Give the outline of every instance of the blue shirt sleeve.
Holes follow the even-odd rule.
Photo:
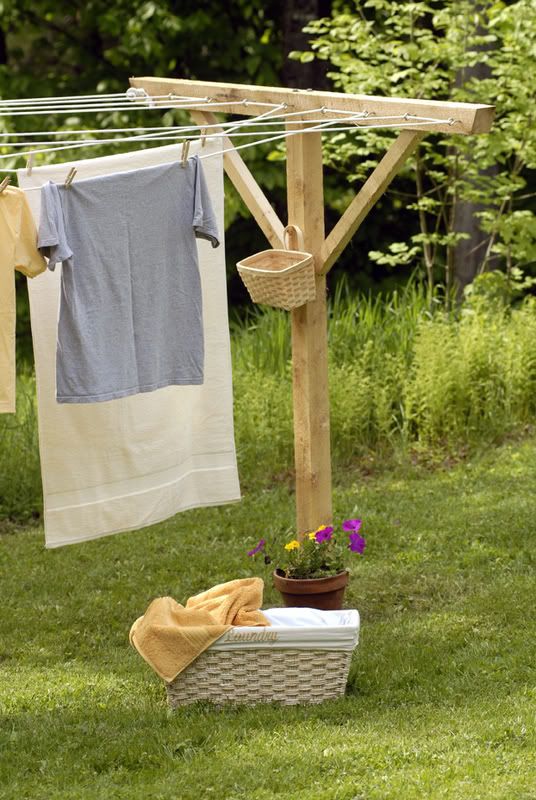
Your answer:
[[[213,210],[207,185],[201,163],[197,155],[192,160],[195,171],[195,184],[194,199],[193,226],[196,237],[209,240],[214,248],[218,247],[220,243],[218,229],[215,215]]]
[[[48,182],[41,187],[41,207],[38,238],[38,249],[48,260],[48,268],[53,272],[57,263],[64,262],[71,258],[73,254],[66,237],[65,227],[60,193],[57,185],[52,182]]]

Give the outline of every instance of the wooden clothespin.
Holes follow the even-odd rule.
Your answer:
[[[65,189],[70,187],[75,176],[77,171],[76,168],[72,167],[69,172],[66,178],[64,185]]]
[[[201,147],[204,148],[206,144],[207,133],[207,129],[202,127],[201,132],[201,137],[200,139]]]
[[[0,186],[0,195],[6,189],[9,184],[11,180],[9,176],[7,176],[1,181]]]
[[[183,168],[186,167],[187,163],[189,149],[190,145],[190,141],[186,139],[185,143],[184,141],[182,146],[181,161],[181,165]]]
[[[31,152],[30,153],[26,164],[27,174],[29,177],[32,173],[32,171],[34,163],[35,153]]]

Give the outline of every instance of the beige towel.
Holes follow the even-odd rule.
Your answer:
[[[202,161],[223,244],[214,250],[208,241],[198,239],[199,265],[202,286],[205,351],[204,385],[173,387],[98,404],[57,404],[55,398],[55,368],[58,309],[61,289],[59,268],[30,283],[29,290],[37,382],[40,451],[44,498],[44,527],[47,547],[56,547],[151,525],[186,509],[232,502],[240,498],[234,439],[231,361],[225,274],[223,166],[221,154]],[[170,146],[61,164],[34,167],[30,176],[25,169],[19,171],[19,185],[27,190],[33,215],[39,219],[41,185],[49,180],[62,182],[73,164],[78,170],[75,180],[166,163],[180,158],[181,145]],[[203,153],[221,150],[221,141],[207,142]],[[190,154],[199,151],[199,142],[191,142]]]
[[[269,622],[259,609],[263,598],[263,581],[259,577],[234,580],[214,587],[190,598],[184,607],[170,597],[156,598],[149,606],[145,614],[133,624],[130,633],[130,642],[163,680],[170,682],[205,650],[232,626],[269,626]]]

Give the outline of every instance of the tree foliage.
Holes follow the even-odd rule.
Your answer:
[[[461,240],[468,235],[456,220],[456,209],[463,203],[474,203],[485,237],[478,250],[480,272],[500,262],[511,277],[536,261],[535,177],[534,84],[531,80],[536,36],[536,5],[530,0],[506,3],[487,0],[424,0],[399,4],[393,0],[334,0],[331,15],[307,26],[312,49],[297,55],[305,71],[313,59],[330,66],[329,77],[338,91],[497,103],[498,115],[491,136],[465,137],[428,135],[418,150],[415,169],[407,167],[339,261],[336,271],[347,270],[363,289],[391,274],[397,282],[418,264],[424,265],[431,289],[438,280],[451,287]],[[279,0],[232,0],[227,4],[164,0],[96,0],[48,3],[41,0],[0,0],[0,97],[21,97],[123,91],[130,75],[156,75],[257,84],[281,84],[285,66],[285,25],[295,12],[296,20],[327,3],[283,3]],[[326,141],[325,189],[327,228],[332,225],[393,137],[388,131],[356,135],[341,134]],[[245,151],[245,157],[283,219],[286,215],[284,167],[272,162],[285,157],[282,149],[265,147]],[[101,128],[141,124],[149,117],[116,112],[97,116],[0,119],[0,128],[52,129],[80,127],[81,122]],[[265,242],[237,195],[229,191],[226,206],[230,265],[246,251],[263,248]],[[164,125],[182,121],[176,111],[161,118]]]
[[[0,97],[7,98],[123,92],[131,75],[162,76],[256,84],[279,84],[284,50],[280,21],[283,11],[282,0],[233,0],[223,5],[212,0],[201,4],[186,0],[90,0],[86,2],[58,0],[52,4],[43,0],[0,0]],[[188,118],[179,112],[127,114],[115,111],[111,113],[0,118],[0,130],[59,130],[185,123]],[[228,262],[232,265],[247,248],[264,246],[264,240],[238,196],[229,184],[226,205],[226,227],[233,225],[234,233],[229,237]],[[253,148],[246,157],[259,181],[280,203],[284,197],[284,170],[266,164],[266,148]],[[19,292],[19,323],[24,356],[29,354],[29,333],[28,310],[25,293]],[[119,145],[107,146],[92,147],[89,157],[120,151]],[[61,161],[80,156],[80,150],[71,150],[60,153]],[[231,294],[243,298],[237,278],[231,284]],[[24,161],[14,158],[2,164],[10,168],[24,165]],[[38,164],[47,159],[39,156]]]
[[[429,135],[418,149],[415,166],[406,167],[406,176],[412,176],[413,190],[408,206],[418,218],[419,231],[409,238],[368,253],[375,262],[393,266],[407,263],[418,257],[425,268],[431,289],[442,272],[447,291],[452,287],[456,244],[467,234],[455,227],[456,203],[464,202],[478,203],[480,225],[486,236],[479,254],[479,273],[488,270],[492,256],[499,256],[509,276],[536,261],[536,222],[534,194],[530,186],[536,164],[536,130],[533,123],[536,105],[536,83],[530,79],[534,64],[536,33],[536,6],[532,0],[518,0],[512,3],[462,0],[421,0],[402,4],[388,0],[356,0],[350,5],[338,2],[331,16],[309,24],[311,51],[292,55],[306,61],[313,57],[328,61],[331,68],[328,74],[337,88],[346,92],[497,104],[497,117],[491,135],[470,137]],[[330,161],[333,166],[359,184],[392,139],[389,134],[370,131],[357,137],[344,135],[331,140]],[[474,67],[484,66],[477,77]]]
[[[130,75],[149,75],[268,84],[277,81],[283,57],[279,29],[276,23],[280,10],[281,0],[234,0],[228,3],[162,0],[91,0],[87,2],[58,0],[52,5],[42,0],[5,0],[0,4],[1,26],[5,36],[8,64],[0,71],[0,90],[3,96],[26,96],[93,92],[96,86],[102,91],[121,91]]]

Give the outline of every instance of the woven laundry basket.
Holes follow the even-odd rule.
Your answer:
[[[265,250],[237,262],[237,269],[253,301],[288,310],[301,306],[316,298],[315,270],[312,254],[304,251],[303,234],[297,226],[289,225],[284,229],[284,240],[286,249],[277,249]],[[291,249],[290,241],[291,233],[297,242],[297,249]]]
[[[345,629],[337,625],[330,629],[291,629],[278,625],[267,628],[234,628],[202,654],[172,682],[166,684],[168,702],[172,709],[199,701],[211,702],[217,705],[232,704],[252,705],[265,702],[274,702],[286,705],[318,703],[342,696],[345,691],[353,650],[357,643],[359,628],[359,613],[353,610],[344,612],[348,621]],[[285,614],[296,609],[272,609]]]

